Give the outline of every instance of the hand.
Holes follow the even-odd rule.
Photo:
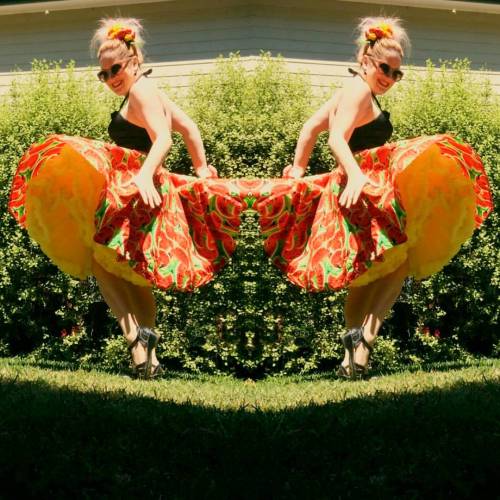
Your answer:
[[[283,175],[284,178],[299,178],[303,176],[305,172],[305,168],[298,166],[289,165],[284,168],[282,176]]]
[[[142,199],[145,204],[150,207],[154,208],[161,205],[162,200],[160,195],[154,185],[152,177],[139,173],[130,180],[137,186]]]
[[[339,198],[339,205],[349,208],[357,203],[364,186],[367,184],[375,185],[361,170],[357,170],[359,171],[349,174],[347,183]]]
[[[196,174],[201,178],[218,178],[218,173],[216,169],[211,165],[207,165],[202,167],[201,167],[196,170]]]

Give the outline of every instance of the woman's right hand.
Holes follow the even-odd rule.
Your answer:
[[[216,169],[216,168],[209,164],[205,166],[201,167],[196,170],[196,175],[201,178],[218,178],[218,173]]]
[[[152,176],[148,176],[140,172],[130,180],[137,186],[142,199],[145,204],[149,207],[154,208],[161,205],[162,201],[161,197],[154,185]]]
[[[282,176],[285,178],[299,178],[304,176],[305,170],[303,167],[297,166],[289,165],[284,168]]]
[[[344,207],[349,208],[357,203],[364,187],[367,184],[375,185],[359,168],[355,171],[348,175],[348,180],[346,185],[340,196],[339,200],[339,204]]]

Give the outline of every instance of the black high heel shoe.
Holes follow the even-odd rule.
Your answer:
[[[159,339],[159,334],[152,329],[151,328],[138,326],[137,336],[127,349],[131,352],[139,342],[146,350],[147,357],[145,362],[135,365],[132,361],[132,368],[134,373],[137,378],[146,379],[157,377],[163,373],[163,370],[160,364],[153,366],[152,363],[152,356],[153,350],[157,347]]]
[[[353,380],[366,377],[368,370],[368,363],[364,366],[359,364],[354,361],[354,351],[361,342],[368,350],[370,356],[373,350],[372,346],[368,344],[363,334],[363,327],[357,327],[355,328],[351,328],[342,338],[342,342],[348,353],[349,369],[341,364],[337,372],[337,375],[342,378]]]

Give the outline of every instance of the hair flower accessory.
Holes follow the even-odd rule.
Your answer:
[[[393,31],[390,25],[383,23],[382,24],[368,28],[365,32],[365,39],[366,43],[372,44],[378,40],[384,38],[393,38]]]
[[[129,45],[135,41],[135,33],[133,29],[129,28],[119,25],[113,25],[109,30],[107,34],[107,38],[111,40],[114,39],[120,40],[124,42]]]

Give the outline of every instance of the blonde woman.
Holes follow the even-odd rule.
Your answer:
[[[355,379],[366,375],[370,353],[384,319],[400,293],[405,278],[410,275],[420,279],[440,270],[491,211],[492,203],[483,166],[470,147],[447,135],[424,137],[387,145],[393,130],[388,112],[381,109],[377,97],[389,91],[404,76],[401,67],[409,39],[398,18],[363,18],[358,27],[357,69],[349,69],[352,78],[304,124],[298,139],[293,164],[286,167],[282,175],[287,178],[299,178],[304,175],[318,134],[326,130],[329,134],[328,144],[339,165],[331,174],[306,178],[295,183],[289,206],[295,206],[288,219],[279,217],[289,225],[278,230],[264,217],[264,226],[274,240],[268,240],[266,249],[292,282],[311,291],[349,287],[345,308],[344,359],[338,370],[339,377]],[[278,212],[267,207],[263,203],[260,214]],[[308,223],[307,238],[302,234]]]
[[[218,248],[230,249],[226,241],[219,245],[224,229],[210,224],[207,205],[202,196],[183,203],[177,192],[178,185],[187,182],[186,178],[168,173],[162,164],[172,144],[171,131],[178,131],[185,141],[196,175],[205,178],[218,176],[215,168],[208,165],[200,133],[196,124],[147,77],[150,71],[143,71],[142,27],[137,19],[102,19],[93,39],[100,66],[98,77],[111,91],[124,98],[120,108],[112,114],[108,132],[115,145],[83,138],[54,135],[31,147],[22,159],[14,178],[9,208],[18,221],[27,228],[32,238],[39,242],[43,250],[63,271],[80,278],[95,276],[102,295],[114,314],[129,345],[135,373],[142,378],[154,377],[162,371],[155,352],[159,337],[155,329],[156,306],[152,287],[189,291],[209,281],[225,261]]]

